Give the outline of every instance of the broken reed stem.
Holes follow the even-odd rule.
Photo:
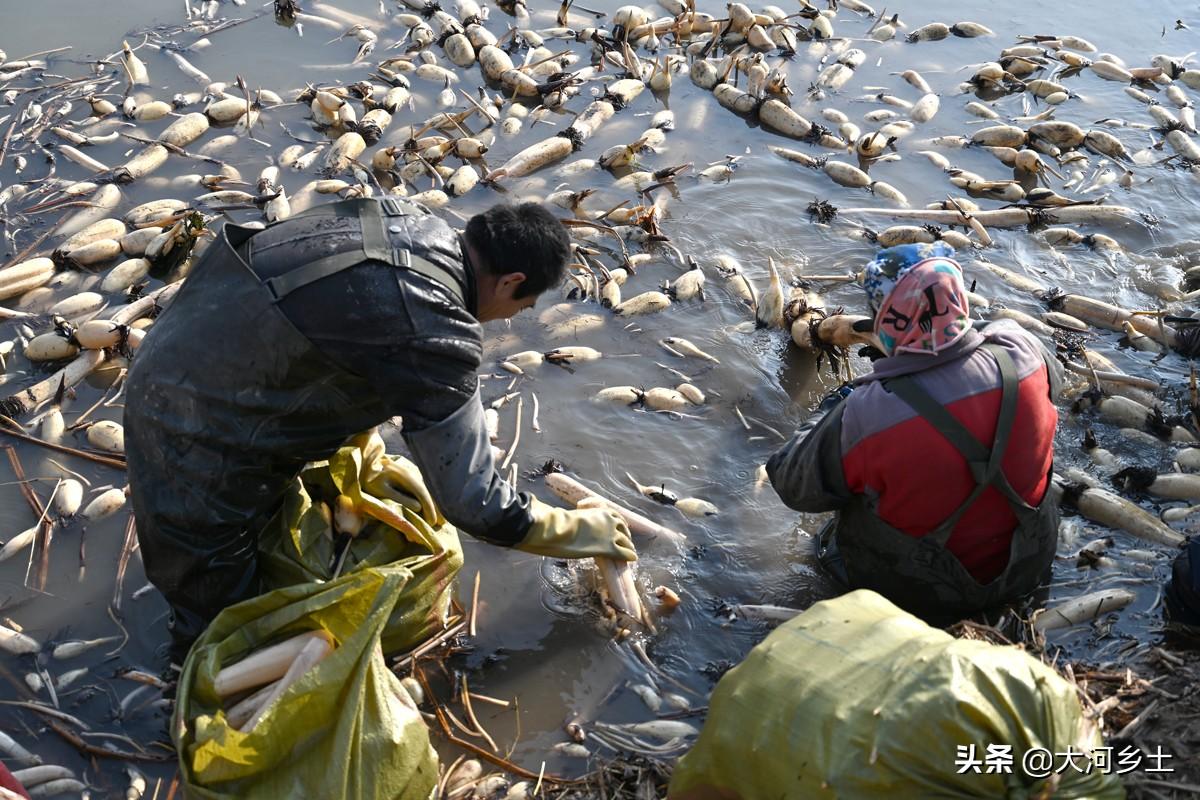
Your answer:
[[[465,723],[460,720],[447,708],[443,708],[444,713],[453,724],[456,727],[461,731],[469,736],[481,736],[481,734],[478,730],[474,730]]]
[[[42,56],[62,52],[73,49],[73,46],[68,45],[34,52],[23,56],[17,60],[26,61]]]
[[[1162,388],[1159,382],[1149,379],[1120,373],[1105,371],[1099,371],[1087,366],[1070,361],[1065,361],[1064,365],[1068,371],[1093,378],[1095,382],[1103,381],[1111,383],[1118,383],[1144,389],[1151,392],[1155,392]]]
[[[37,565],[35,588],[39,591],[44,591],[48,578],[50,549],[54,534],[54,526],[50,521],[44,521],[36,543],[37,553]]]
[[[838,209],[839,216],[880,216],[899,221],[918,220],[922,222],[949,225],[969,225],[971,217],[984,226],[1000,228],[1010,228],[1036,223],[1037,215],[1049,213],[1054,222],[1068,224],[1137,221],[1137,214],[1131,209],[1120,206],[1077,206],[1073,207],[1058,207],[1049,212],[1040,211],[1029,207],[1013,207],[973,212],[969,215],[956,211],[920,209],[866,208]]]
[[[516,68],[521,71],[526,71],[556,58],[571,54],[574,51],[568,49],[545,57],[533,62]]]
[[[47,457],[46,461],[59,469],[65,474],[79,481],[86,487],[91,487],[91,482],[83,475],[68,468],[64,465],[54,459]]]
[[[8,262],[4,266],[4,268],[18,264],[25,260],[27,256],[43,244],[47,238],[51,236],[65,220],[70,212],[66,212],[58,220],[28,246],[21,251]]]
[[[523,410],[523,397],[518,396],[517,401],[514,439],[500,466],[501,470],[507,469],[510,461],[515,453],[520,440],[522,416]]]
[[[62,738],[86,755],[97,757],[128,761],[159,762],[173,761],[178,757],[174,754],[167,754],[159,755],[147,753],[141,754],[115,749],[110,749],[90,744],[74,733],[51,720],[46,720],[46,724]]]
[[[658,667],[648,656],[640,642],[634,641],[630,641],[630,647],[637,657],[650,671],[654,676],[671,684],[682,691],[695,696],[700,696],[696,690],[684,684]]]
[[[64,480],[59,477],[53,490],[37,523],[38,529],[34,545],[31,549],[24,584],[28,588],[35,560],[39,562],[39,584],[36,588],[44,591],[45,577],[41,577],[42,564],[48,557],[49,545],[53,535],[53,522],[48,519],[48,513]]]
[[[466,712],[468,720],[478,732],[488,743],[494,752],[499,752],[499,748],[494,740],[484,728],[478,720],[472,708],[469,689],[466,675],[462,675],[462,690],[461,694],[463,706]]]
[[[444,770],[439,779],[432,797],[442,798],[446,798],[446,786],[449,779],[455,772],[460,764],[466,759],[466,755],[460,755],[451,765]]]
[[[537,780],[532,793],[534,797],[538,797],[541,793],[543,781],[546,777],[545,770],[545,763],[544,760],[541,764]]]
[[[16,128],[24,120],[25,112],[32,103],[32,98],[22,105],[19,110],[14,109],[13,114],[13,120],[9,127],[0,144],[0,164],[4,163],[11,140]]]
[[[128,564],[137,541],[136,534],[136,526],[134,518],[131,513],[128,518],[125,532],[125,536],[119,558],[116,574],[114,593],[112,601],[112,606],[119,611],[121,606],[122,591]]]
[[[39,521],[39,528],[31,556],[30,565],[36,559],[38,563],[37,582],[35,590],[44,591],[48,570],[48,553],[53,534],[53,525],[46,518],[47,506],[43,506],[28,484],[24,470],[16,451],[12,445],[6,444],[2,446],[6,451],[15,476],[19,482],[20,490]],[[5,417],[0,417],[0,420],[8,421]],[[25,583],[28,587],[28,573]],[[0,432],[8,432],[1,428]]]
[[[416,659],[441,646],[461,633],[466,628],[467,622],[465,618],[461,618],[441,632],[407,654],[396,658],[392,665],[393,672],[400,672],[409,666],[415,666]]]
[[[122,368],[116,380],[102,395],[95,403],[78,416],[72,424],[65,429],[69,431],[74,431],[87,426],[86,419],[109,398],[109,394],[115,388],[119,389],[127,371]]]
[[[475,637],[477,629],[476,622],[478,610],[478,603],[481,580],[481,571],[477,570],[475,578],[470,616],[469,633],[470,637]]]
[[[973,638],[997,645],[1016,646],[1010,639],[994,626],[979,623],[969,619],[964,619],[946,629],[952,634],[959,638]],[[968,631],[973,637],[967,636]]]
[[[98,204],[85,200],[71,200],[60,202],[56,200],[47,200],[37,205],[26,208],[24,213],[39,213],[61,209],[82,208],[98,208]]]
[[[540,780],[561,785],[574,786],[582,785],[586,782],[579,779],[567,779],[549,775],[534,773],[469,741],[455,736],[446,719],[446,712],[438,702],[428,681],[419,667],[414,666],[413,672],[421,684],[427,699],[432,705],[443,735],[449,742],[510,773],[529,780]]]
[[[471,692],[470,694],[473,700],[480,701],[506,709],[512,709],[513,705],[512,701],[506,701],[476,692]]]
[[[83,584],[86,574],[86,541],[87,527],[85,526],[80,529],[79,544],[79,559],[78,582]]]
[[[30,506],[35,516],[40,519],[45,515],[45,508],[30,487],[22,465],[14,447],[6,444],[2,447],[7,451],[7,455],[22,494],[26,501]]]

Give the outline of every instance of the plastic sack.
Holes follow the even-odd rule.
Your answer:
[[[287,494],[282,508],[259,536],[259,568],[268,589],[330,579],[335,565],[335,546],[328,519],[315,501],[331,502],[339,494],[381,505],[397,517],[394,525],[372,520],[351,542],[340,574],[350,574],[388,564],[402,566],[411,574],[382,634],[382,647],[387,654],[409,651],[440,631],[454,593],[452,583],[464,560],[456,529],[448,523],[434,529],[418,512],[392,500],[370,496],[362,490],[363,456],[358,447],[346,446],[337,451],[328,461],[314,463],[303,471]]]
[[[281,798],[340,798],[426,800],[436,785],[438,766],[425,723],[396,676],[386,666],[378,641],[414,577],[405,567],[385,566],[348,574],[326,584],[308,583],[276,590],[223,610],[191,649],[181,674],[172,733],[188,798],[211,800],[277,800]],[[222,705],[212,683],[221,667],[234,663],[252,651],[300,633],[322,629],[332,634],[337,647],[278,698],[252,731],[243,733],[227,724],[224,708],[232,707],[233,697]]]
[[[1087,775],[1070,766],[1046,779],[1031,777],[1021,768],[1026,751],[1044,747],[1052,753],[1087,752],[1103,743],[1097,728],[1084,717],[1074,687],[1046,666],[1015,648],[959,639],[931,627],[869,590],[859,590],[816,605],[778,628],[721,679],[711,698],[707,721],[695,746],[674,769],[669,796],[672,800],[737,800],[741,798],[861,798],[896,797],[979,798],[1122,798],[1126,795],[1116,776],[1094,768]],[[989,745],[1011,745],[1011,775],[999,769],[988,775],[983,764]],[[960,757],[972,747],[981,769],[958,774]]]

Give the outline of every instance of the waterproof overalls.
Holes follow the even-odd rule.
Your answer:
[[[1061,367],[1038,341],[1010,322],[981,323],[938,355],[906,354],[878,359],[871,373],[855,380],[853,391],[832,393],[767,462],[767,473],[779,497],[791,508],[805,512],[838,512],[821,534],[821,562],[835,579],[853,589],[869,588],[936,625],[1017,600],[1036,589],[1048,573],[1055,551],[1059,515],[1050,484],[1057,413],[1053,400],[1061,383]]]
[[[909,376],[888,379],[883,384],[929,423],[958,450],[967,463],[977,485],[957,509],[938,526],[920,538],[907,535],[879,517],[860,494],[839,511],[833,534],[847,581],[852,588],[870,588],[927,620],[953,619],[995,607],[1033,592],[1042,583],[1055,552],[1059,519],[1057,501],[1050,490],[1034,508],[1013,490],[1001,468],[1016,415],[1018,382],[1013,362],[1003,348],[985,344],[982,349],[994,357],[1000,369],[1002,392],[995,438],[987,447]],[[959,521],[989,486],[996,488],[1007,501],[1018,521],[1010,545],[1009,562],[1000,575],[985,585],[978,582],[945,546]]]
[[[499,544],[516,543],[528,526],[528,497],[517,494],[495,474],[474,372],[482,349],[478,323],[467,311],[469,275],[454,231],[421,207],[392,198],[344,201],[314,208],[279,225],[301,233],[300,257],[264,259],[273,274],[256,273],[253,245],[259,232],[226,224],[146,338],[128,374],[125,422],[132,505],[147,575],[171,603],[176,656],[223,607],[259,593],[256,553],[258,533],[278,508],[286,490],[306,462],[326,458],[353,435],[372,428],[410,406],[403,397],[384,396],[372,381],[321,351],[279,308],[294,293],[367,262],[389,266],[405,293],[395,310],[397,336],[405,325],[435,345],[469,343],[460,365],[475,389],[457,411],[419,431],[404,430],[405,438],[435,497],[455,498],[441,505],[448,520],[471,533]],[[417,396],[440,391],[437,381],[414,374],[410,390]],[[442,323],[442,317],[470,321],[466,333]],[[323,310],[336,326],[340,308]],[[270,239],[274,225],[259,236]]]

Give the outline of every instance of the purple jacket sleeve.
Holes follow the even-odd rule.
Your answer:
[[[776,492],[784,503],[795,510],[807,512],[820,512],[838,510],[852,498],[846,484],[841,459],[841,423],[847,400],[837,403],[831,410],[814,412],[783,447],[773,454],[766,464],[768,476]]]

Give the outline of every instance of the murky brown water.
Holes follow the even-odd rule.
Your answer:
[[[761,626],[726,622],[713,611],[723,601],[805,606],[829,591],[811,564],[812,537],[821,518],[795,518],[767,488],[754,489],[754,471],[782,441],[768,426],[786,434],[836,380],[786,344],[782,333],[738,330],[748,317],[709,268],[708,298],[625,324],[610,317],[600,333],[549,342],[535,315],[489,326],[484,398],[499,396],[512,378],[495,367],[495,358],[520,350],[577,342],[620,355],[567,372],[545,364],[515,385],[526,397],[521,443],[514,460],[522,475],[554,457],[588,483],[688,535],[687,547],[641,541],[641,585],[674,587],[685,601],[646,647],[659,666],[704,697],[719,666],[737,661],[766,631]],[[856,271],[873,251],[843,219],[826,228],[811,224],[804,208],[816,197],[845,207],[883,205],[882,201],[772,156],[766,144],[810,149],[744,123],[680,75],[666,101],[678,117],[663,153],[642,158],[651,169],[690,161],[698,167],[739,155],[732,181],[714,184],[683,176],[663,229],[677,246],[709,267],[716,252],[735,255],[761,286],[770,254],[792,275]],[[462,596],[468,601],[475,571],[483,573],[479,635],[466,663],[474,690],[520,700],[520,738],[512,757],[528,767],[575,774],[585,766],[550,753],[570,715],[621,722],[649,716],[635,695],[612,687],[639,678],[581,606],[550,587],[571,582],[557,565],[467,540]],[[1193,30],[1173,30],[1179,7],[1157,3],[1134,12],[1126,4],[1032,6],[938,2],[888,4],[912,29],[931,20],[976,20],[998,31],[998,37],[913,44],[856,42],[869,56],[842,93],[815,104],[798,98],[795,107],[811,119],[835,106],[868,131],[861,115],[883,106],[858,99],[883,87],[914,102],[920,95],[892,73],[917,68],[943,97],[940,114],[899,146],[905,160],[877,165],[871,176],[894,184],[918,207],[953,192],[944,175],[919,155],[916,140],[973,130],[981,122],[961,109],[970,97],[953,94],[968,65],[992,59],[1020,33],[1079,34],[1136,66],[1160,51],[1178,57],[1200,47],[1200,17],[1185,18]],[[1152,212],[1163,220],[1153,231],[1134,224],[1106,228],[1129,252],[1107,257],[1079,247],[1053,251],[1024,231],[998,231],[986,259],[1039,276],[1044,282],[1133,308],[1158,308],[1160,286],[1177,287],[1182,261],[1156,258],[1153,248],[1195,241],[1197,179],[1155,166],[1137,169],[1133,189],[1112,189],[1110,201]],[[45,642],[117,633],[108,615],[125,516],[82,529],[77,522],[56,532],[46,596],[32,596],[23,589],[26,556],[0,564],[0,611]],[[358,44],[310,26],[301,37],[265,16],[213,35],[211,47],[188,57],[216,80],[245,79],[289,98],[305,85],[365,79],[403,29],[386,25],[377,51],[365,64],[348,65]],[[71,44],[49,71],[69,78],[83,74],[88,60],[114,52],[132,30],[183,21],[183,4],[137,1],[100,5],[60,0],[35,5],[4,3],[0,45],[10,57]],[[132,638],[115,656],[85,656],[91,675],[61,698],[62,707],[102,730],[123,731],[142,744],[164,736],[164,715],[149,708],[117,720],[113,709],[137,685],[112,678],[122,665],[161,670],[165,604],[154,592],[131,598],[146,582],[135,556],[121,594],[121,619]],[[1083,576],[1065,559],[1055,573],[1055,597],[1134,581],[1139,599],[1122,613],[1113,636],[1099,641],[1088,627],[1055,636],[1075,654],[1104,660],[1159,636],[1158,587],[1166,575],[1166,556],[1144,576],[1125,569]],[[656,361],[686,372],[710,397],[709,405],[688,419],[595,405],[586,399],[604,385],[671,386],[677,382]],[[0,726],[51,761],[84,771],[101,796],[124,781],[116,761],[93,767],[29,715],[0,711]],[[1122,86],[1085,74],[1068,82],[1078,94],[1057,116],[1085,125],[1110,115],[1150,123],[1142,106],[1122,94]],[[225,156],[249,181],[287,141],[278,123],[313,139],[303,106],[289,105],[265,111],[262,133],[274,150],[250,142]],[[1185,360],[1116,349],[1118,335],[1100,332],[1091,343],[1131,373],[1156,376],[1178,389],[1187,375]],[[661,105],[648,91],[589,140],[583,158],[636,138]],[[697,523],[637,495],[624,473],[711,501],[723,509],[719,517]],[[436,109],[437,85],[414,79],[415,111],[398,114],[380,146],[398,143]],[[1093,424],[1103,444],[1129,463],[1167,468],[1171,450],[1124,442],[1109,425]],[[571,179],[571,188],[601,190],[586,206],[597,210],[637,199],[599,171]],[[156,97],[196,88],[161,55],[143,48]],[[15,485],[0,485],[0,539],[33,523]],[[710,368],[672,357],[655,343],[666,335],[685,336],[721,359]],[[979,291],[993,301],[1036,314],[1037,303],[979,270]],[[1064,408],[1059,443],[1060,469],[1086,462],[1078,447],[1083,427]],[[627,297],[675,277],[679,268],[664,254],[625,285]],[[496,142],[487,158],[492,166],[563,124],[556,121]],[[550,170],[505,185],[506,198],[545,197],[561,180]],[[984,151],[944,151],[955,165],[1001,179],[1008,172]],[[32,660],[0,656],[0,698],[13,697]],[[785,69],[800,95],[817,73],[816,59],[804,49]],[[513,711],[480,715],[505,750],[517,734]],[[451,205],[464,218],[501,198],[483,186]],[[57,475],[43,450],[17,447],[29,476]],[[1070,519],[1060,551],[1066,555],[1099,532]],[[3,381],[5,394],[40,371],[14,356]],[[839,35],[861,38],[871,22],[844,10],[835,26]],[[846,286],[827,291],[830,304],[863,309],[861,290]],[[124,482],[121,473],[70,462],[97,486]],[[1133,151],[1152,142],[1145,130],[1111,129]],[[552,26],[556,3],[533,3],[534,28]],[[88,387],[69,405],[68,422],[102,396]],[[127,186],[125,208],[170,192]],[[337,7],[380,21],[377,3],[355,0]],[[995,103],[1001,115],[1020,116],[1023,98],[1017,94]],[[502,447],[512,440],[515,405],[501,410]],[[224,4],[221,15],[248,18],[268,8]],[[96,158],[118,164],[126,144],[95,148]],[[541,434],[530,429],[531,392],[539,396]],[[494,9],[488,27],[501,34],[512,19]],[[174,160],[156,174],[169,177],[193,170]],[[82,169],[60,158],[59,174],[83,178]],[[286,171],[292,193],[312,177]],[[539,479],[525,477],[520,484],[549,498]],[[169,780],[175,768],[168,763],[146,771]],[[119,419],[122,398],[97,416]],[[1116,533],[1118,552],[1141,544]],[[0,166],[0,183],[14,181],[11,163]],[[26,175],[41,175],[44,167],[31,156]],[[86,574],[80,575],[80,542],[86,542]],[[479,76],[474,69],[461,86],[473,91]],[[53,675],[78,663],[46,663]],[[735,406],[752,422],[749,432],[738,422]],[[698,8],[721,14],[721,4],[705,1]],[[590,4],[611,11],[616,0],[593,0]],[[5,323],[0,338],[12,339],[16,329]],[[37,484],[44,498],[54,483]]]

